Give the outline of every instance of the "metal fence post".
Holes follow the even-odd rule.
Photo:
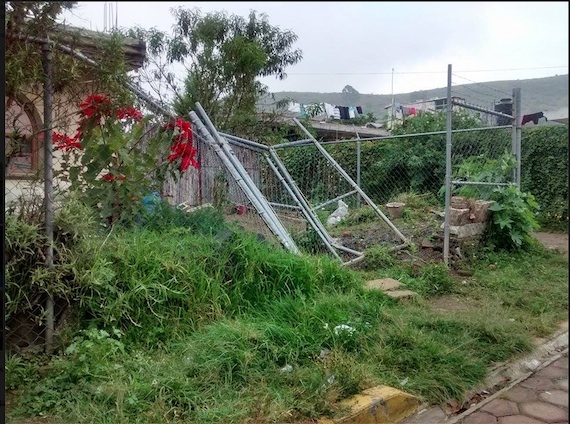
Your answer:
[[[521,183],[521,137],[522,139],[521,116],[522,112],[521,111],[521,90],[522,89],[518,88],[513,89],[514,105],[514,113],[515,143],[516,169],[515,179],[515,183],[520,190]]]
[[[356,182],[359,187],[361,187],[361,143],[359,134],[357,132],[357,137],[358,139],[356,143],[357,153],[356,174]],[[357,207],[360,208],[361,204],[361,197],[359,193],[357,196]]]
[[[452,168],[451,158],[452,148],[452,118],[451,88],[452,82],[452,65],[448,63],[447,90],[447,113],[446,136],[446,165],[445,188],[445,207],[444,230],[444,245],[443,249],[444,263],[449,266],[450,223],[451,186]]]
[[[48,40],[42,47],[44,74],[43,110],[44,120],[44,196],[45,210],[45,228],[47,245],[45,254],[46,260],[46,266],[49,268],[53,267],[53,223],[54,215],[53,192],[53,175],[52,128],[52,77],[51,48]],[[50,354],[53,348],[54,324],[54,301],[48,287],[48,296],[46,300],[45,328],[45,351]]]

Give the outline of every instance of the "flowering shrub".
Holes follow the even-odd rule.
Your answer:
[[[53,133],[54,148],[63,152],[63,165],[57,176],[69,183],[70,189],[78,192],[86,203],[99,209],[102,215],[110,222],[129,220],[140,215],[142,208],[141,199],[154,191],[161,192],[166,177],[170,175],[176,178],[190,167],[199,167],[196,157],[197,152],[193,144],[191,123],[178,117],[160,127],[149,129],[151,116],[144,116],[142,112],[131,106],[116,106],[110,97],[102,94],[88,96],[80,105],[78,128],[76,134],[72,137],[57,132]]]

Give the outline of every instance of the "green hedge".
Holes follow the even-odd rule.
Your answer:
[[[523,129],[521,147],[522,158],[521,163],[521,190],[531,192],[535,197],[541,207],[539,221],[543,227],[548,228],[567,229],[568,221],[568,188],[569,184],[568,171],[568,127],[564,125],[554,125],[550,126],[541,126]]]

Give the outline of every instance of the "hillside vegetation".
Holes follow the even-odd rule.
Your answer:
[[[467,102],[490,108],[493,103],[498,101],[512,92],[513,88],[521,87],[522,107],[523,114],[543,111],[547,117],[557,115],[563,110],[568,111],[568,74],[542,78],[517,80],[497,81],[459,85],[453,85],[453,95],[465,98]],[[299,103],[325,102],[337,105],[361,105],[365,113],[372,112],[377,118],[381,118],[385,113],[384,107],[391,103],[391,94],[384,94],[383,95],[354,93],[351,89],[349,93],[283,92],[275,92],[275,100],[290,98]],[[436,89],[417,91],[406,93],[399,93],[394,95],[396,102],[405,103],[446,96],[446,87],[436,88]]]

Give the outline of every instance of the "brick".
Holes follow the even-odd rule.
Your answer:
[[[538,398],[535,392],[530,389],[519,386],[517,386],[510,389],[505,393],[505,397],[509,400],[519,403],[524,402],[536,401]]]
[[[522,382],[521,385],[524,387],[536,390],[546,390],[556,387],[553,381],[545,378],[537,377],[532,377]]]
[[[538,396],[541,400],[563,407],[568,407],[568,393],[560,390],[550,390],[552,391],[542,392]]]
[[[565,380],[560,380],[556,382],[556,383],[558,387],[559,388],[563,390],[568,391],[568,379],[563,379]]]
[[[554,423],[562,421],[568,420],[568,412],[558,407],[548,403],[544,402],[531,402],[520,405],[521,412],[528,416],[544,421],[548,423]]]
[[[489,413],[497,417],[512,415],[515,415],[519,413],[518,409],[517,404],[511,401],[502,399],[495,399],[482,407],[481,411]]]
[[[558,379],[568,377],[568,370],[551,364],[536,373],[534,376],[549,379]]]
[[[450,213],[449,222],[450,226],[461,226],[469,223],[470,209],[457,209],[450,206]]]
[[[471,211],[471,222],[476,223],[483,223],[487,221],[489,217],[489,207],[495,202],[491,201],[485,201],[477,200],[474,204]]]
[[[388,291],[390,290],[394,290],[402,286],[402,283],[397,280],[390,278],[384,278],[382,279],[378,279],[365,282],[368,289]]]
[[[567,356],[559,359],[552,364],[553,365],[557,367],[563,368],[567,370],[568,370],[568,365],[569,361]]]
[[[522,415],[512,415],[514,416],[500,417],[499,420],[498,424],[547,424],[543,421],[541,421]]]
[[[463,422],[462,420],[462,424],[497,424],[497,418],[489,414],[482,412],[475,412],[467,417]]]

